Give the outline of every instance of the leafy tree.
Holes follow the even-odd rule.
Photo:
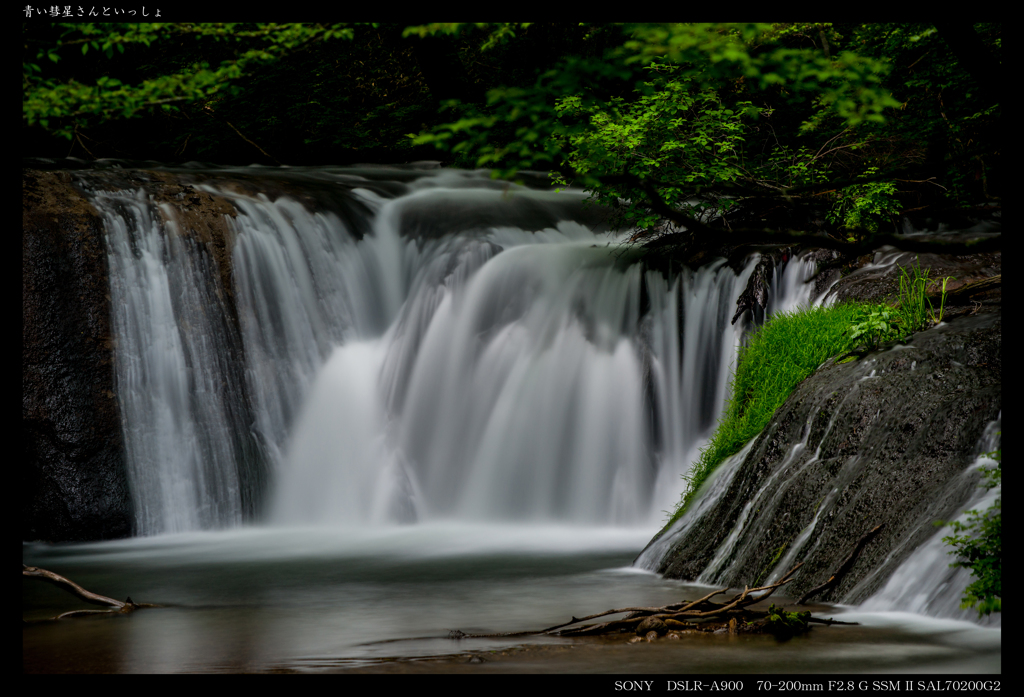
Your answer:
[[[23,25],[23,143],[28,154],[49,156],[120,157],[167,160],[194,159],[333,164],[355,161],[406,160],[434,156],[434,148],[416,148],[404,134],[439,123],[438,105],[447,98],[465,99],[495,84],[529,86],[537,70],[568,52],[584,54],[601,50],[604,30],[590,31],[585,28],[551,23],[528,25],[487,24],[463,26],[457,35],[403,37],[403,24],[309,25],[273,24],[27,24]]]
[[[236,81],[258,66],[319,41],[352,37],[354,31],[345,25],[259,24],[246,27],[234,24],[133,24],[111,25],[81,23],[57,25],[62,32],[55,44],[38,46],[32,58],[30,46],[26,43],[23,67],[23,117],[28,125],[38,123],[47,129],[54,120],[54,132],[70,140],[83,117],[93,116],[102,119],[131,117],[149,109],[178,110],[180,104],[204,99],[207,107],[224,93],[237,94]],[[84,56],[92,49],[112,58],[115,50],[123,54],[127,46],[138,45],[149,47],[155,43],[179,40],[184,38],[209,39],[237,44],[215,68],[207,61],[196,62],[171,73],[147,77],[134,84],[127,84],[116,78],[101,74],[90,85],[75,80],[46,77],[37,61],[47,59],[56,63],[76,49]]]
[[[586,176],[592,172],[625,172],[640,178],[647,176],[672,184],[656,190],[663,200],[675,202],[716,190],[721,185],[738,180],[746,174],[742,166],[742,145],[747,127],[744,123],[744,115],[756,116],[757,110],[749,100],[727,109],[717,92],[710,88],[701,88],[692,77],[674,78],[677,68],[655,62],[646,68],[657,81],[641,83],[647,91],[628,103],[621,97],[613,97],[606,102],[585,104],[578,95],[564,97],[556,103],[556,114],[587,123],[586,128],[569,130],[563,135],[557,131],[552,138],[567,154],[567,164],[578,174]],[[660,217],[644,205],[644,193],[635,186],[595,189],[595,197],[600,203],[614,207],[622,197],[628,201],[620,215],[620,223],[643,229],[652,228]],[[693,205],[698,213],[707,216],[723,212],[729,208],[731,200],[710,194]],[[556,175],[556,182],[568,186],[566,175]]]
[[[439,126],[433,133],[419,137],[420,141],[442,143],[455,135],[470,141],[472,146],[460,148],[475,153],[478,165],[503,161],[502,155],[519,154],[518,160],[507,163],[525,167],[551,161],[549,152],[528,145],[546,139],[560,130],[554,97],[578,99],[581,109],[603,102],[612,82],[635,86],[639,94],[649,94],[657,85],[643,81],[645,68],[658,63],[676,66],[676,77],[699,84],[704,89],[737,82],[742,90],[784,89],[791,100],[816,98],[822,110],[834,112],[851,125],[883,121],[882,111],[898,104],[881,86],[886,64],[847,52],[833,60],[806,50],[772,46],[759,48],[754,42],[768,31],[769,25],[622,25],[623,41],[605,57],[585,59],[572,56],[540,75],[532,89],[495,89],[488,92],[489,116],[478,114]],[[521,123],[517,140],[496,155],[494,146],[479,138],[479,129],[489,127],[499,120]]]
[[[907,76],[890,72],[894,59],[901,67],[918,40],[936,35],[916,25],[620,25],[621,41],[600,57],[567,57],[540,75],[532,87],[489,89],[486,105],[451,104],[457,118],[416,136],[416,143],[431,143],[453,154],[462,165],[498,167],[503,175],[520,168],[558,169],[560,182],[584,185],[602,202],[626,201],[621,218],[644,230],[663,216],[692,227],[701,213],[726,211],[735,201],[816,208],[832,226],[850,228],[844,236],[856,242],[876,231],[891,229],[908,196],[928,197],[920,190],[951,191],[949,186],[912,168],[927,165],[926,150],[943,162],[944,154],[926,144],[936,124],[928,112],[908,119],[906,102],[894,97],[890,90]],[[972,80],[947,50],[941,59],[945,69],[962,81]],[[995,103],[962,123],[999,111]],[[710,150],[695,147],[701,139]]]
[[[873,232],[879,228],[879,221],[892,218],[893,214],[899,211],[901,206],[896,196],[897,190],[896,183],[890,180],[870,182],[862,185],[853,185],[845,188],[838,196],[828,215],[829,221],[850,229],[861,229]],[[866,168],[862,176],[866,178],[878,173],[878,167],[871,166]]]
[[[602,203],[622,202],[621,220],[648,234],[662,217],[699,232],[716,213],[726,227],[789,229],[817,219],[857,245],[890,229],[898,214],[945,200],[962,206],[999,198],[999,92],[985,76],[1000,61],[1001,24],[956,28],[918,24],[643,24],[597,25],[479,23],[418,25],[236,24],[26,24],[23,28],[23,142],[43,144],[42,133],[56,134],[78,154],[166,159],[258,160],[293,164],[428,158],[438,147],[447,161],[460,166],[551,170],[561,183],[584,186]],[[770,211],[789,211],[780,221],[770,222]]]
[[[403,133],[430,120],[437,106],[431,106],[410,45],[402,45],[401,27],[360,25],[229,24],[58,24],[26,26],[23,32],[23,121],[28,141],[49,154],[61,147],[42,136],[43,131],[71,141],[71,151],[81,155],[174,159],[202,157],[224,161],[242,158],[293,164],[306,153],[322,154],[328,161],[345,159],[345,153],[362,151],[369,160],[376,148],[411,147]]]

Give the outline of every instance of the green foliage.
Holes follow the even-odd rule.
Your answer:
[[[62,32],[54,45],[43,45],[36,50],[35,60],[46,56],[56,64],[63,53],[78,52],[85,57],[91,48],[113,59],[115,50],[123,54],[126,47],[158,47],[190,39],[226,44],[221,52],[225,57],[215,68],[205,59],[190,63],[173,72],[152,76],[130,84],[104,74],[90,83],[80,82],[74,78],[46,77],[36,63],[29,62],[29,53],[23,65],[23,118],[26,125],[39,124],[70,140],[78,128],[87,124],[115,118],[129,118],[148,113],[155,108],[176,111],[183,105],[201,102],[209,109],[219,99],[237,93],[236,82],[257,68],[319,41],[353,38],[353,28],[344,25],[265,24],[108,24],[72,23],[53,25]]]
[[[480,46],[481,51],[488,51],[515,38],[517,29],[525,30],[531,23],[475,23],[471,24],[461,23],[430,23],[430,24],[406,27],[403,31],[403,37],[416,36],[420,38],[438,35],[456,35],[468,27],[474,27],[479,30],[486,30],[490,33]]]
[[[868,350],[875,350],[882,341],[894,334],[898,329],[892,310],[884,306],[880,306],[866,311],[865,314],[858,317],[858,322],[851,327],[850,334],[851,341],[866,340]]]
[[[824,361],[853,347],[849,328],[867,312],[882,308],[851,303],[828,307],[813,307],[790,313],[776,313],[760,328],[751,334],[739,352],[736,369],[730,387],[731,397],[715,432],[684,479],[688,482],[688,488],[669,523],[673,522],[684,513],[703,484],[722,461],[740,451],[747,442],[761,432],[795,387],[818,368]]]
[[[906,335],[938,323],[942,320],[947,292],[946,285],[953,277],[947,277],[942,280],[940,307],[937,314],[927,293],[927,289],[930,282],[930,269],[921,269],[918,257],[913,266],[901,268],[898,302],[897,306],[898,320]]]
[[[972,510],[967,512],[967,523],[956,521],[949,523],[956,534],[944,537],[943,541],[952,547],[949,553],[959,558],[949,566],[970,569],[975,580],[965,590],[961,605],[964,609],[977,608],[980,616],[1001,611],[1001,496],[985,511]],[[984,487],[989,489],[1001,485],[1001,449],[985,454],[997,463],[994,467],[982,468]]]
[[[811,613],[807,611],[801,612],[786,612],[773,603],[770,607],[766,619],[766,630],[776,636],[781,638],[793,636],[807,631]]]
[[[999,93],[986,95],[953,55],[947,42],[931,23],[885,23],[849,25],[847,40],[862,55],[885,59],[894,67],[886,84],[901,107],[893,111],[881,134],[893,147],[880,164],[884,167],[890,160],[921,164],[928,158],[936,169],[937,179],[919,184],[959,205],[967,205],[998,196],[990,181],[1001,150],[1000,104],[988,100],[999,99]],[[972,27],[995,63],[995,73],[1001,61],[1001,23],[977,23]]]
[[[660,57],[672,63],[690,66],[694,73],[703,73],[707,80],[726,81],[741,78],[761,90],[781,88],[795,96],[816,98],[822,109],[833,112],[851,127],[866,122],[884,122],[882,114],[886,109],[899,105],[880,84],[888,71],[885,62],[844,51],[833,59],[817,51],[776,44],[771,34],[773,26],[764,24],[642,24],[625,26],[631,37],[624,45],[624,62],[647,64]]]
[[[941,322],[944,315],[944,308],[947,296],[947,285],[949,280],[955,280],[955,277],[944,277],[942,281],[940,299],[940,308],[937,316],[934,315],[934,309],[930,306],[933,317],[933,321],[937,324]]]
[[[720,92],[722,86],[741,84],[752,90],[784,90],[794,99],[818,98],[822,113],[834,113],[847,125],[883,121],[882,111],[898,104],[880,86],[886,72],[884,62],[845,53],[833,60],[808,50],[754,44],[768,33],[769,25],[745,24],[636,24],[619,26],[624,39],[614,51],[601,58],[569,57],[539,76],[532,90],[495,89],[488,92],[489,119],[477,113],[439,126],[417,137],[419,143],[431,142],[447,150],[465,142],[459,151],[475,157],[478,166],[499,161],[505,166],[527,168],[552,162],[546,142],[567,138],[585,156],[588,148],[580,136],[593,135],[599,144],[608,137],[608,119],[595,119],[592,132],[572,121],[581,114],[615,113],[622,100],[610,109],[604,108],[608,91],[620,90],[632,81],[641,96],[659,88],[669,93],[646,103],[658,110],[657,116],[647,119],[646,130],[670,132],[679,125],[671,123],[692,109],[692,103],[678,110],[669,108],[668,99],[685,91],[704,102],[702,95]],[[498,121],[514,125],[514,136],[508,144],[497,148],[485,135]],[[645,80],[649,66],[674,66],[673,81],[658,86]],[[594,175],[621,173],[610,166],[592,169]],[[626,116],[639,121],[639,108],[630,109]],[[667,122],[656,126],[650,122],[658,118]]]
[[[844,188],[827,215],[828,221],[846,228],[873,231],[877,231],[881,222],[891,223],[902,206],[896,196],[897,191],[895,181],[875,181]],[[878,173],[878,167],[868,167],[862,176],[869,177]]]
[[[628,102],[623,97],[612,97],[608,102],[587,104],[578,96],[564,97],[556,103],[556,113],[574,126],[553,134],[567,154],[567,163],[580,175],[612,171],[632,174],[638,177],[671,182],[673,186],[657,188],[657,193],[669,206],[680,207],[689,199],[707,192],[712,192],[695,204],[695,215],[709,215],[725,212],[733,201],[713,194],[723,184],[735,181],[744,175],[741,151],[747,126],[742,121],[758,111],[751,102],[740,102],[728,109],[714,90],[701,87],[693,77],[676,77],[681,71],[671,66],[653,64],[646,67],[654,80],[642,84],[638,97]],[[620,199],[626,200],[617,223],[642,229],[653,227],[659,218],[644,206],[644,192],[638,188],[625,185],[596,187],[595,199],[602,204],[616,208]],[[555,175],[556,184],[569,185],[565,176]]]
[[[873,351],[882,343],[905,338],[914,333],[940,322],[943,315],[946,296],[946,286],[951,277],[942,279],[940,308],[937,314],[927,293],[930,270],[920,268],[919,259],[915,259],[914,265],[900,268],[899,295],[894,307],[884,306],[865,306],[850,328],[850,341],[856,343],[865,342],[866,350]]]
[[[940,34],[929,24],[677,24],[435,23],[416,26],[352,24],[46,24],[23,23],[23,123],[30,138],[63,155],[67,147],[50,141],[43,132],[72,140],[72,150],[95,156],[177,157],[235,157],[231,144],[248,153],[265,148],[285,161],[294,150],[372,160],[382,151],[440,149],[451,165],[495,168],[500,176],[518,169],[547,169],[605,202],[624,200],[623,220],[645,230],[653,226],[648,184],[667,205],[697,214],[728,213],[745,200],[786,197],[785,207],[808,206],[854,239],[884,227],[902,209],[921,208],[942,195],[962,206],[999,197],[1000,107],[956,60]],[[485,103],[439,102],[421,65],[423,38],[437,36],[465,72],[466,95],[487,94]],[[938,175],[873,181],[869,174],[926,162]],[[1001,55],[1001,23],[973,25],[997,65]],[[839,186],[795,195],[789,188],[839,181]]]
[[[938,193],[965,202],[989,195],[993,140],[989,131],[998,117],[998,105],[975,106],[977,88],[931,26],[925,25],[847,25],[823,24],[629,24],[612,26],[622,37],[604,56],[566,58],[541,73],[532,87],[490,89],[486,108],[459,106],[452,113],[459,116],[415,137],[458,156],[460,165],[498,167],[504,175],[517,168],[559,169],[558,182],[584,186],[601,202],[626,201],[621,219],[644,230],[653,226],[658,216],[650,211],[647,183],[671,208],[697,204],[696,213],[720,212],[755,191],[776,195],[790,187],[843,179],[834,190],[809,195],[800,203],[826,204],[826,219],[855,240],[887,227],[904,208],[919,207]],[[935,161],[976,151],[983,142],[985,153],[953,167],[949,183],[931,177],[898,185],[895,180],[869,181],[881,171],[924,163],[926,150]],[[1000,50],[998,25],[976,25],[985,39]],[[870,179],[862,183],[845,184],[859,177]]]
[[[901,268],[899,283],[899,299],[900,321],[909,331],[913,331],[927,324],[928,318],[926,306],[928,302],[926,294],[927,283],[930,269],[921,270],[918,258],[914,266]]]

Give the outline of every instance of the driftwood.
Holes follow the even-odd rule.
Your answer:
[[[687,621],[705,622],[712,620],[728,622],[731,628],[735,628],[735,620],[739,618],[746,619],[752,615],[746,608],[767,598],[780,587],[789,582],[789,578],[803,563],[796,565],[775,584],[754,588],[748,588],[724,603],[717,603],[710,600],[715,596],[726,592],[728,588],[715,591],[695,601],[686,601],[658,608],[620,608],[578,619],[574,618],[568,623],[545,629],[541,633],[562,636],[583,636],[619,632],[634,631],[645,621],[651,619],[661,621],[666,629],[691,627]],[[626,618],[598,624],[566,629],[564,628],[586,620],[624,612],[630,613]],[[664,633],[655,622],[657,634]]]
[[[661,607],[629,607],[617,608],[579,618],[573,616],[570,621],[537,631],[490,634],[467,634],[457,630],[450,631],[447,637],[453,639],[545,635],[568,637],[603,635],[630,632],[653,638],[650,633],[661,635],[673,629],[700,630],[704,631],[725,630],[734,633],[741,631],[793,633],[792,627],[768,627],[769,612],[753,610],[749,607],[766,599],[776,590],[790,581],[790,577],[803,565],[799,563],[774,584],[744,590],[725,602],[714,602],[712,598],[726,592],[728,588],[715,591],[697,600],[680,602]],[[811,622],[823,624],[857,624],[828,619],[811,618],[808,613],[802,613],[796,624]],[[594,624],[580,624],[598,618],[628,612],[625,618]]]
[[[881,530],[884,526],[884,523],[877,526],[862,536],[836,572],[824,583],[806,592],[797,602],[798,605],[802,605],[810,598],[823,592],[839,583],[839,582],[852,567],[856,559],[862,550]]]
[[[972,296],[981,294],[1001,287],[1001,274],[970,283],[966,284],[948,292],[946,295],[946,305],[964,305],[969,304],[972,300]],[[937,298],[941,296],[938,292],[931,294]]]
[[[37,578],[62,588],[83,600],[92,604],[107,606],[108,609],[100,610],[77,610],[64,613],[52,619],[61,619],[78,616],[115,613],[124,614],[143,608],[160,607],[159,605],[133,602],[129,596],[124,602],[88,591],[74,582],[60,575],[38,567],[30,567],[23,564],[23,576]]]

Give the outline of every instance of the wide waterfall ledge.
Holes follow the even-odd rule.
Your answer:
[[[888,277],[906,258],[886,249],[846,278],[815,276],[820,259],[786,253],[656,268],[577,191],[556,192],[491,180],[486,172],[369,168],[255,173],[239,170],[179,173],[76,172],[74,194],[88,202],[102,235],[108,272],[113,383],[135,539],[91,547],[99,554],[134,549],[158,556],[183,544],[210,561],[237,545],[239,557],[393,554],[397,556],[483,554],[487,549],[551,554],[642,549],[680,500],[686,474],[710,438],[727,402],[738,349],[752,327],[776,313],[856,297],[850,290]],[[998,492],[978,493],[977,468],[999,425],[998,312],[951,321],[851,363],[825,366],[803,383],[765,431],[719,467],[685,516],[643,550],[633,568],[709,585],[770,582],[799,560],[807,564],[790,591],[815,585],[869,523],[885,517],[887,537],[864,555],[866,566],[826,600],[874,611],[904,610],[965,619],[954,598],[967,573],[942,571],[946,557],[933,523],[988,504]],[[752,286],[760,293],[756,311],[736,312]]]

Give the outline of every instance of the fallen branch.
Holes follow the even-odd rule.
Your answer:
[[[727,589],[716,591],[696,601],[680,603],[658,608],[624,608],[613,610],[579,619],[575,618],[568,623],[544,630],[543,633],[554,633],[560,636],[578,636],[627,630],[637,626],[646,619],[653,618],[665,623],[669,621],[678,622],[682,619],[705,620],[719,616],[747,614],[746,608],[767,598],[778,588],[790,581],[789,577],[803,565],[799,563],[774,584],[752,589],[748,588],[725,603],[715,603],[709,600]],[[580,622],[597,617],[631,611],[631,616],[624,619],[572,629],[560,629]],[[752,594],[762,592],[759,597]]]
[[[834,624],[843,625],[857,625],[860,623],[854,622],[847,622],[836,620],[829,618],[822,618],[808,617],[807,620],[808,622],[824,624],[829,626]]]
[[[573,616],[569,621],[535,632],[515,632],[492,634],[468,634],[452,629],[447,636],[452,639],[544,635],[572,637],[614,634],[630,632],[652,639],[651,632],[660,635],[674,629],[710,631],[769,633],[782,637],[805,631],[809,622],[824,624],[857,624],[828,619],[811,618],[809,613],[786,613],[773,605],[768,611],[753,610],[749,607],[766,599],[776,590],[789,582],[791,577],[803,564],[799,563],[776,582],[766,586],[747,588],[727,601],[718,603],[711,600],[715,596],[724,593],[727,589],[716,590],[695,601],[684,601],[660,607],[629,607],[617,608],[579,618]],[[627,617],[594,624],[580,624],[589,620],[628,612]]]
[[[836,585],[852,567],[856,559],[866,544],[872,540],[884,526],[884,522],[863,535],[837,571],[824,583],[810,590],[801,597],[797,602],[798,605],[802,605],[810,598]]]
[[[123,602],[87,590],[76,583],[60,575],[38,567],[30,567],[23,564],[23,576],[39,579],[60,587],[87,602],[94,604],[108,606],[107,610],[77,610],[64,613],[52,619],[61,619],[70,617],[94,614],[127,613],[142,608],[159,607],[159,605],[144,603],[134,603],[129,597]]]
[[[971,254],[1001,250],[1001,235],[987,236],[965,240],[948,240],[941,237],[918,238],[863,229],[850,229],[845,231],[846,235],[856,234],[864,238],[858,241],[839,240],[814,231],[730,228],[726,235],[732,243],[764,246],[767,239],[771,245],[783,244],[798,245],[808,248],[835,249],[853,257],[870,253],[887,244],[905,252],[948,254]],[[702,233],[716,237],[723,234],[722,230],[715,228],[668,205],[661,197],[656,188],[667,184],[656,180],[641,178],[629,172],[621,174],[596,176],[603,185],[626,184],[642,189],[652,210],[664,218],[684,227],[691,233]],[[785,200],[788,206],[793,193],[808,192],[831,187],[838,188],[891,178],[891,174],[883,176],[859,177],[855,179],[786,188],[780,197],[770,197],[770,200]]]
[[[971,300],[971,296],[983,293],[1001,287],[1001,274],[974,282],[966,284],[947,293],[945,301],[947,305],[960,304],[967,305]]]

